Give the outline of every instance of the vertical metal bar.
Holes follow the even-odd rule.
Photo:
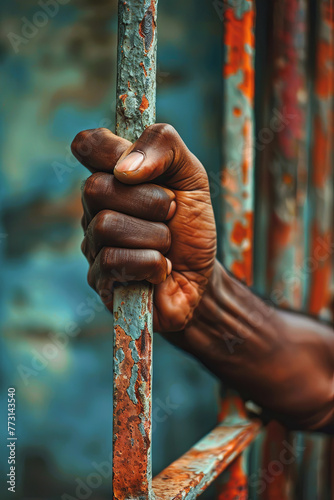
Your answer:
[[[322,0],[317,2],[318,10],[318,17],[315,56],[315,67],[313,101],[314,107],[312,129],[312,163],[310,193],[312,212],[312,220],[310,250],[311,257],[317,261],[311,273],[309,298],[308,305],[309,312],[319,315],[329,303],[330,284],[333,259],[333,250],[331,246],[333,242],[333,213],[334,209],[333,200],[333,140],[334,72],[334,0]]]
[[[270,118],[275,130],[270,129],[268,139],[272,139],[266,156],[266,167],[270,175],[270,225],[268,267],[268,290],[274,291],[280,305],[286,305],[297,308],[302,308],[302,296],[303,280],[293,275],[295,267],[301,264],[305,257],[304,219],[305,201],[307,193],[307,114],[308,90],[306,81],[307,29],[307,0],[275,0],[273,4],[273,22],[271,59],[272,71],[270,105],[271,103]]]
[[[334,170],[334,145],[333,141],[334,131],[334,0],[319,0],[316,4],[316,19],[313,85],[311,134],[310,209],[310,244],[307,267],[310,276],[308,302],[308,311],[320,317],[333,320],[330,310],[331,274],[333,278],[334,246],[334,207],[333,192]],[[334,498],[333,467],[333,447],[334,439],[322,436],[307,435],[304,440],[305,450],[301,467],[303,476],[298,478],[299,488],[303,493],[306,500],[313,498]],[[323,464],[329,467],[328,472]]]
[[[266,134],[259,132],[266,147],[262,157],[264,162],[264,170],[268,172],[269,186],[269,218],[267,292],[282,306],[288,305],[297,309],[302,307],[305,280],[302,274],[296,274],[296,269],[301,269],[305,256],[305,212],[307,192],[307,168],[308,164],[307,145],[307,114],[308,92],[306,73],[307,67],[308,32],[307,28],[308,14],[308,0],[274,0],[271,11],[272,21],[270,60],[271,71],[268,116],[268,125]],[[271,463],[278,461],[291,434],[277,422],[270,422],[265,431],[263,440],[262,469],[267,470]],[[262,500],[277,498],[284,500],[292,497],[291,478],[292,466],[281,464],[282,468],[280,473],[272,477],[258,498]]]
[[[152,340],[153,330],[152,321],[153,287],[145,283],[116,287],[114,295],[114,308],[113,403],[114,407],[113,422],[113,498],[118,500],[133,499],[149,499],[153,497],[152,488],[151,455],[151,414]],[[116,133],[133,142],[139,137],[144,129],[155,121],[156,63],[157,32],[156,28],[157,0],[119,0],[118,62],[117,73],[117,100]]]
[[[252,281],[253,263],[253,173],[254,163],[253,146],[254,124],[254,49],[255,5],[252,0],[225,0],[223,4],[224,9],[223,26],[224,53],[223,70],[224,87],[223,100],[223,158],[222,179],[223,195],[222,199],[223,213],[223,240],[222,245],[224,265],[238,278],[250,285]],[[229,500],[238,496],[239,500],[248,498],[247,478],[243,464],[242,454],[230,467],[228,480],[219,485],[219,499]],[[243,405],[240,399],[230,395],[228,401],[223,403],[221,417],[226,417],[226,413],[241,417],[245,415]]]

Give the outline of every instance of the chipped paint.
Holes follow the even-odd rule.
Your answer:
[[[138,499],[149,500],[154,497],[151,486],[152,481],[151,460],[151,409],[152,367],[152,338],[153,334],[152,315],[152,303],[153,287],[146,283],[116,287],[114,295],[114,354],[114,397],[113,438],[113,500]],[[119,28],[116,119],[116,133],[133,142],[140,136],[144,129],[155,122],[156,63],[156,0],[133,0],[129,2],[119,0]]]
[[[223,158],[222,177],[223,239],[222,244],[224,265],[238,278],[250,285],[252,281],[253,259],[253,229],[254,151],[253,144],[254,122],[254,46],[255,6],[253,0],[243,0],[239,1],[224,1],[224,50],[223,73],[224,84],[223,103]],[[247,476],[243,466],[243,456],[241,455],[231,464],[229,479],[221,478],[219,482],[219,500],[226,500],[236,498],[242,499],[247,498]],[[227,396],[227,400],[222,402],[222,410],[218,419],[228,418],[235,419],[245,414],[242,401],[231,392]],[[243,496],[239,496],[242,488]]]
[[[183,499],[190,500],[194,499],[204,491],[216,478],[219,474],[228,467],[231,463],[254,438],[260,427],[259,421],[250,423],[246,420],[239,419],[239,421],[233,425],[219,424],[215,429],[202,439],[191,449],[159,474],[153,480],[153,488],[157,499],[162,500]]]
[[[315,50],[316,54],[316,63],[314,71],[314,90],[313,94],[314,104],[313,124],[312,165],[311,199],[314,210],[314,214],[311,225],[311,256],[317,255],[319,248],[319,241],[323,241],[329,249],[333,243],[334,209],[333,191],[334,163],[334,147],[333,142],[334,120],[334,1],[317,1],[318,13],[317,38]],[[330,287],[333,262],[333,252],[328,250],[326,258],[318,259],[318,264],[311,274],[310,291],[308,299],[309,312],[316,314],[325,314],[330,305]]]
[[[145,304],[148,300],[147,294],[139,287],[133,284],[126,287],[119,287],[114,299],[114,351],[117,355],[114,359],[114,397],[113,442],[113,499],[124,500],[130,498],[139,498],[148,499],[152,498],[151,485],[151,396],[152,342],[152,316],[150,312],[145,310]],[[138,314],[138,310],[142,311],[144,307],[144,314]]]
[[[119,35],[117,85],[117,92],[116,133],[121,136],[133,140],[137,139],[145,128],[155,122],[155,104],[156,82],[155,74],[156,60],[157,28],[156,30],[157,0],[133,0],[129,2],[119,1]]]

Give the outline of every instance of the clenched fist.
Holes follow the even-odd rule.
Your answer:
[[[108,308],[112,311],[112,293],[114,283],[146,280],[155,284],[153,321],[155,331],[165,332],[182,330],[191,318],[204,292],[213,269],[216,251],[216,231],[206,171],[201,163],[187,148],[173,127],[165,124],[158,124],[148,127],[134,144],[116,136],[107,129],[98,129],[81,132],[76,136],[72,144],[72,151],[76,158],[93,173],[85,183],[82,202],[84,210],[82,222],[85,236],[81,247],[89,263],[88,283],[98,292]]]

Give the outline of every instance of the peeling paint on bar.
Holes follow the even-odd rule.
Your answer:
[[[256,422],[249,423],[246,419],[238,419],[232,424],[221,423],[211,432],[197,443],[194,447],[164,470],[153,479],[153,489],[157,499],[162,500],[182,499],[187,500],[195,499],[199,495],[212,483],[219,474],[228,467],[231,463],[254,438],[260,428],[260,424]]]
[[[275,131],[271,143],[267,146],[264,157],[266,168],[270,173],[270,228],[268,257],[269,261],[268,272],[268,290],[274,290],[280,298],[280,305],[301,308],[303,296],[303,280],[287,280],[288,273],[302,264],[305,258],[304,249],[304,239],[305,229],[304,225],[307,190],[307,109],[308,99],[307,68],[308,34],[307,26],[308,16],[308,0],[274,0],[272,10],[273,25],[272,40],[273,49],[270,55],[270,63],[272,67],[272,77],[270,83],[269,110],[277,110],[286,120],[280,130]]]
[[[114,407],[113,430],[113,498],[119,500],[137,498],[148,499],[152,498],[151,485],[151,387],[152,365],[152,311],[145,308],[148,301],[148,295],[137,285],[129,285],[125,287],[119,287],[114,297],[114,351],[117,357],[114,361]]]
[[[274,0],[271,5],[270,13],[272,17],[271,22],[273,27],[269,43],[272,47],[268,59],[271,76],[269,80],[268,107],[268,121],[274,112],[283,117],[281,126],[275,128],[271,142],[267,144],[262,156],[264,170],[269,181],[269,225],[268,248],[267,288],[268,294],[275,290],[275,296],[279,298],[279,305],[298,309],[302,308],[305,279],[291,280],[294,270],[302,265],[305,258],[305,218],[308,172],[307,135],[308,90],[307,75],[308,32],[308,0]],[[293,435],[277,422],[273,421],[266,426],[263,434],[262,451],[262,469],[267,470],[270,463],[278,461],[284,450],[284,443],[290,442],[293,447]],[[278,497],[282,500],[292,499],[291,464],[282,464],[282,472],[274,476],[258,496],[259,500],[268,500]]]
[[[157,0],[135,0],[123,1],[119,0],[119,37],[118,60],[117,104],[116,127],[116,134],[134,141],[139,137],[144,129],[155,121],[156,75],[156,46],[157,42],[156,29]]]
[[[334,0],[321,0],[317,1],[318,12],[318,21],[315,54],[316,62],[315,67],[313,101],[314,109],[312,129],[313,135],[312,153],[311,192],[311,201],[313,208],[313,217],[311,231],[311,239],[310,250],[311,256],[317,255],[317,249],[321,240],[330,250],[333,243],[334,205],[333,201],[334,151],[333,138],[334,124]],[[330,302],[330,283],[333,270],[333,251],[328,250],[326,258],[318,259],[318,264],[311,274],[310,287],[310,293],[308,299],[309,312],[313,314],[325,314]]]
[[[254,152],[253,144],[254,114],[254,72],[255,40],[254,36],[255,20],[255,5],[253,0],[224,0],[224,50],[223,73],[224,84],[223,105],[223,162],[222,175],[223,239],[222,244],[224,265],[238,278],[250,285],[252,281],[253,261],[253,228]],[[229,478],[219,478],[219,500],[227,500],[236,498],[243,500],[247,498],[247,475],[244,469],[244,462],[242,454],[231,464]],[[244,413],[242,402],[231,393],[228,395],[229,401],[223,401],[220,421],[228,416],[235,418]],[[223,411],[227,404],[228,412]]]
[[[153,333],[152,316],[153,287],[146,283],[116,287],[114,295],[114,407],[113,430],[113,500],[139,499],[144,500],[152,499],[151,442],[152,337]],[[156,62],[156,22],[157,0],[137,0],[123,1],[119,0],[119,29],[118,52],[116,121],[116,134],[133,142],[139,137],[145,128],[155,122]]]

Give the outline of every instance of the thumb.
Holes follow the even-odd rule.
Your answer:
[[[137,184],[150,181],[159,178],[161,182],[172,188],[183,190],[190,190],[208,188],[208,183],[206,173],[204,168],[197,158],[189,151],[179,135],[172,126],[165,124],[155,124],[145,129],[140,138],[125,151],[115,165],[114,174],[117,179],[126,184]]]

